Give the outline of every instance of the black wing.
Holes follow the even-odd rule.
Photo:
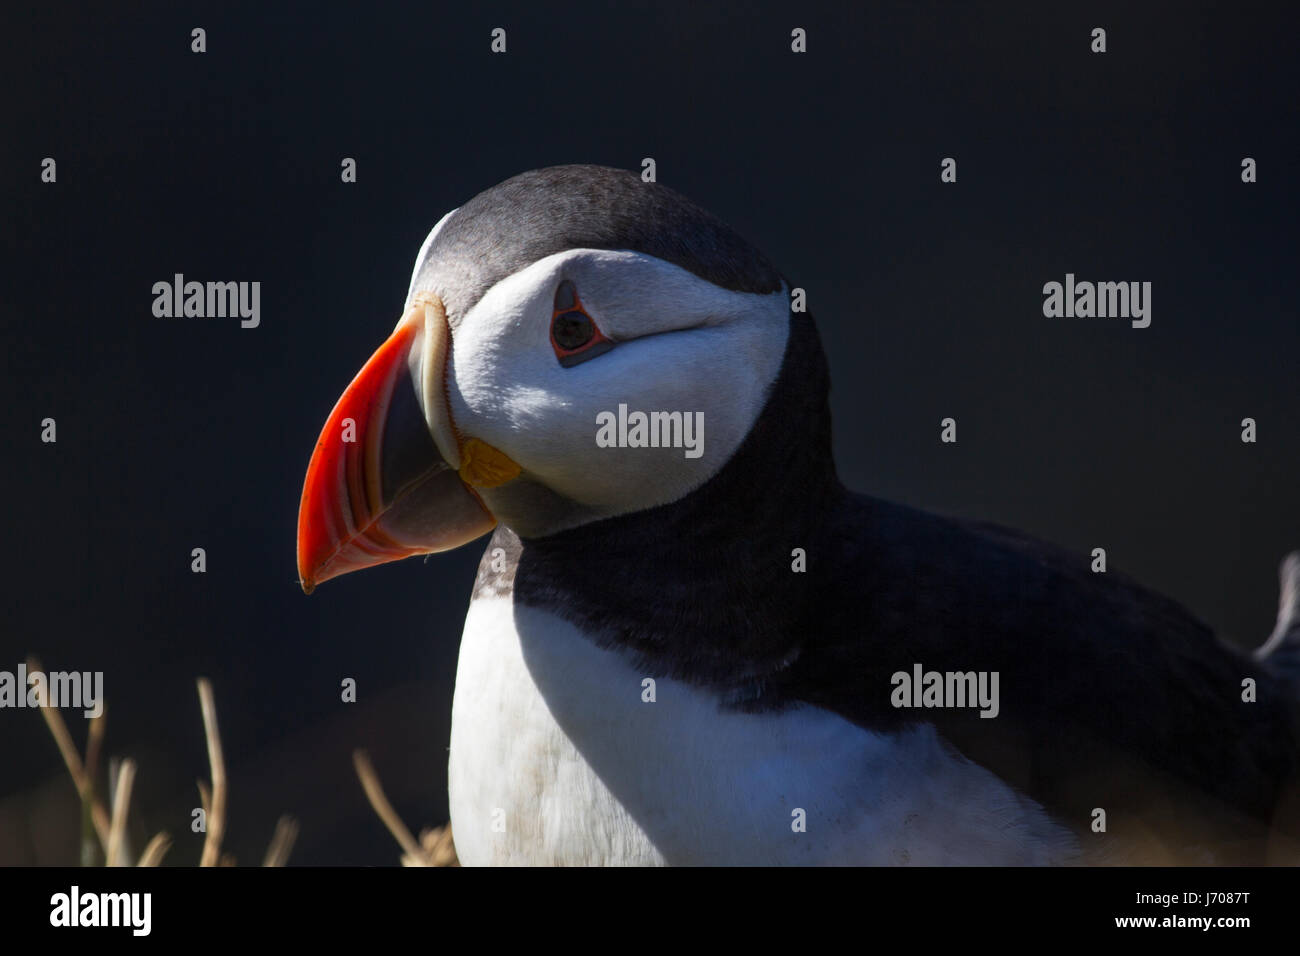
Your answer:
[[[1087,560],[998,526],[953,520],[870,498],[849,495],[833,528],[831,569],[817,576],[828,590],[817,604],[827,612],[808,633],[798,660],[779,681],[783,692],[875,729],[918,719],[929,721],[961,752],[1034,798],[1082,834],[1089,830],[1094,808],[1106,809],[1109,834],[1154,836],[1163,846],[1185,849],[1195,860],[1198,846],[1238,845],[1240,859],[1257,859],[1264,839],[1278,831],[1300,834],[1295,804],[1298,766],[1296,688],[1266,666],[1224,644],[1183,608],[1112,571],[1094,574]],[[890,704],[891,675],[920,663],[926,671],[999,671],[1000,711],[995,719],[980,718],[976,709],[897,709]],[[1244,679],[1256,681],[1255,702],[1243,701]]]

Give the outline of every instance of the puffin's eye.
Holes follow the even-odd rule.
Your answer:
[[[596,328],[590,318],[581,312],[573,311],[557,315],[553,321],[552,331],[556,344],[565,350],[577,350],[594,338]]]
[[[565,367],[571,367],[612,349],[614,343],[603,335],[580,301],[574,283],[565,279],[559,286],[555,294],[550,334],[552,345],[560,364]]]

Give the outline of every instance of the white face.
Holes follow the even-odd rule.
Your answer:
[[[519,479],[478,493],[500,522],[526,537],[536,537],[599,518],[640,510],[676,500],[704,483],[727,462],[753,426],[780,368],[789,331],[788,289],[765,295],[730,292],[665,261],[641,253],[577,249],[546,257],[491,287],[454,329],[446,385],[451,416],[462,437],[481,439],[508,455],[523,469]],[[567,368],[559,362],[550,332],[558,288],[570,281],[586,313],[614,347]],[[626,406],[628,446],[637,438],[635,413],[678,412],[689,433],[675,426],[671,434],[691,447],[601,447],[619,436],[619,405]],[[438,292],[436,275],[414,281],[407,302],[419,291]]]

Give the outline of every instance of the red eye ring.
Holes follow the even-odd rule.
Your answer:
[[[565,367],[571,367],[612,349],[615,343],[605,336],[595,321],[585,309],[572,282],[566,279],[559,286],[556,293],[550,327],[550,338],[553,349],[560,364]]]

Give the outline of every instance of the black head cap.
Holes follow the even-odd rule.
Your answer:
[[[491,286],[543,257],[574,248],[638,251],[673,263],[710,282],[733,291],[768,294],[781,289],[781,275],[757,249],[719,219],[666,186],[644,182],[633,172],[594,165],[567,165],[527,171],[481,193],[450,215],[417,268],[417,277],[436,276],[436,287],[453,327]]]

